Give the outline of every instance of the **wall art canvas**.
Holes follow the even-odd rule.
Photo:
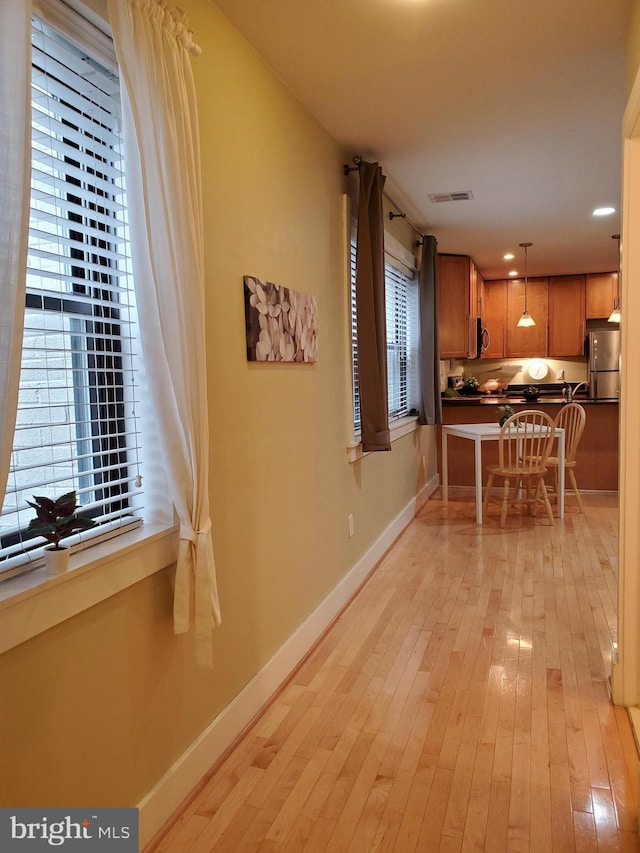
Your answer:
[[[317,357],[317,301],[315,297],[251,276],[244,276],[245,317],[246,327],[247,357],[248,361],[275,362],[315,362]]]

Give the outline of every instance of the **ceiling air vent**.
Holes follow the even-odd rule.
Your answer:
[[[435,203],[454,201],[464,201],[473,199],[473,195],[472,191],[457,191],[458,192],[428,194],[430,199],[434,204]]]

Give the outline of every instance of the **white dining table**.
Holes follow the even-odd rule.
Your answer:
[[[482,445],[483,441],[497,441],[500,433],[500,425],[494,422],[489,423],[478,423],[442,425],[442,487],[443,503],[448,504],[448,437],[453,436],[474,441],[474,447],[476,508],[476,520],[478,524],[483,524],[483,486]],[[558,514],[560,518],[564,518],[565,489],[565,430],[556,426],[555,433],[558,443]]]

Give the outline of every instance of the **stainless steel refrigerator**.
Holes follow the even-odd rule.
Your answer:
[[[590,332],[588,338],[588,355],[589,397],[596,399],[612,399],[619,398],[620,392],[620,331],[616,329],[603,329]]]

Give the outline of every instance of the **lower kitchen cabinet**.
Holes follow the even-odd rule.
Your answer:
[[[618,491],[618,428],[619,404],[584,401],[578,398],[579,403],[584,404],[586,415],[586,425],[578,447],[576,475],[579,490]],[[474,443],[451,435],[448,440],[449,482],[451,486],[475,486]],[[443,403],[443,424],[499,422],[498,403],[492,404],[457,401],[448,404],[446,399]],[[541,400],[534,404],[512,404],[516,411],[534,408],[544,410],[555,420],[563,403],[546,403]],[[486,463],[497,460],[497,442],[484,442],[482,448],[483,482],[486,482]],[[438,469],[442,477],[440,429],[438,430]],[[567,504],[570,512],[574,512],[575,500],[567,491]]]

